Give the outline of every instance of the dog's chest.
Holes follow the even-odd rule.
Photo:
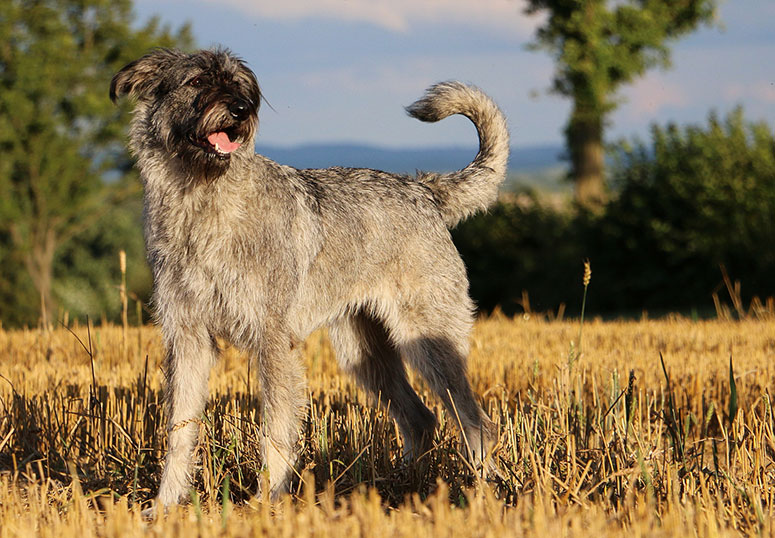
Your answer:
[[[244,240],[246,224],[238,207],[220,206],[210,200],[194,200],[184,199],[176,206],[172,205],[163,209],[159,216],[161,233],[157,235],[164,244],[165,251],[176,253],[182,265],[205,268],[228,265],[232,261],[233,253]]]
[[[197,316],[211,331],[235,342],[249,339],[247,327],[259,327],[263,317],[281,315],[289,309],[314,251],[300,250],[291,240],[302,226],[292,203],[279,203],[262,191],[261,195],[244,191],[238,196],[221,190],[215,193],[202,192],[184,195],[168,191],[166,196],[159,195],[151,189],[146,189],[146,237],[149,259],[154,271],[156,303],[161,312],[169,308]]]
[[[167,281],[165,287],[176,289],[189,297],[210,303],[214,306],[230,301],[244,290],[239,289],[248,275],[254,278],[265,234],[256,218],[247,218],[243,208],[235,204],[215,203],[216,198],[209,199],[205,196],[183,196],[172,200],[150,200],[146,216],[148,220],[146,232],[150,259],[156,274],[157,281]]]

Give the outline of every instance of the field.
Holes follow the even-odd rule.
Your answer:
[[[461,457],[454,417],[448,416],[418,379],[412,381],[443,423],[432,451],[415,464],[403,463],[395,425],[337,368],[324,332],[314,334],[305,344],[310,406],[301,441],[302,467],[294,495],[274,505],[251,498],[263,476],[257,447],[260,395],[243,356],[227,347],[211,378],[212,396],[200,428],[199,465],[190,503],[152,522],[143,521],[140,512],[154,494],[165,444],[160,365],[163,353],[156,328],[81,327],[0,332],[0,536],[165,536],[185,533],[200,536],[487,536],[692,535],[696,536],[769,535],[775,534],[775,426],[771,398],[775,377],[775,320],[733,322],[674,319],[621,322],[586,321],[580,336],[578,321],[552,321],[496,316],[476,322],[469,365],[470,375],[488,413],[498,424],[501,440],[493,457],[498,474],[479,478]]]

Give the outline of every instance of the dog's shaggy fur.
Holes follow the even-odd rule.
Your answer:
[[[155,283],[154,300],[167,351],[166,361],[169,446],[158,496],[161,505],[176,504],[187,491],[198,420],[206,403],[208,374],[218,355],[216,338],[223,338],[251,355],[262,386],[264,453],[273,498],[289,488],[300,419],[305,411],[305,378],[297,347],[314,329],[327,325],[339,363],[388,408],[400,427],[408,455],[420,455],[427,449],[437,422],[407,381],[405,362],[418,371],[459,422],[472,460],[480,464],[495,441],[493,427],[476,400],[465,374],[473,307],[463,264],[451,240],[448,228],[491,203],[505,175],[508,155],[508,134],[505,119],[495,104],[479,90],[453,81],[436,85],[406,111],[422,121],[437,121],[452,114],[464,114],[477,126],[481,150],[471,164],[457,173],[404,176],[366,169],[297,170],[253,153],[261,93],[254,75],[242,61],[224,49],[187,54],[173,50],[156,50],[123,68],[113,79],[109,95],[114,101],[127,94],[136,99],[129,141],[144,183],[145,237]]]

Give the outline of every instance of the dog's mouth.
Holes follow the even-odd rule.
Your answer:
[[[237,135],[232,130],[226,129],[227,130],[213,132],[202,138],[198,138],[194,136],[190,136],[190,141],[207,153],[224,159],[228,157],[241,146],[241,142],[236,142]]]

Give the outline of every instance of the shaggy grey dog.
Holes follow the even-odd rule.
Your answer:
[[[198,421],[206,404],[208,375],[219,354],[215,338],[223,338],[251,355],[262,387],[264,456],[272,498],[288,490],[296,459],[295,447],[306,401],[305,376],[297,348],[313,330],[326,325],[339,362],[376,399],[386,404],[401,430],[407,455],[421,455],[430,445],[437,420],[407,382],[405,363],[420,373],[460,425],[468,457],[480,465],[495,441],[495,429],[478,404],[465,374],[473,308],[464,267],[447,229],[492,202],[505,175],[509,148],[506,121],[496,105],[479,90],[453,81],[436,85],[406,111],[422,121],[434,122],[453,114],[465,114],[477,127],[481,147],[474,161],[460,172],[410,177],[366,169],[297,170],[253,153],[261,93],[254,74],[229,51],[218,49],[189,54],[173,50],[156,50],[124,67],[113,79],[109,93],[113,101],[126,94],[136,98],[129,142],[144,184],[145,238],[155,283],[154,301],[167,352],[168,451],[157,500],[164,506],[178,502],[188,491]]]

